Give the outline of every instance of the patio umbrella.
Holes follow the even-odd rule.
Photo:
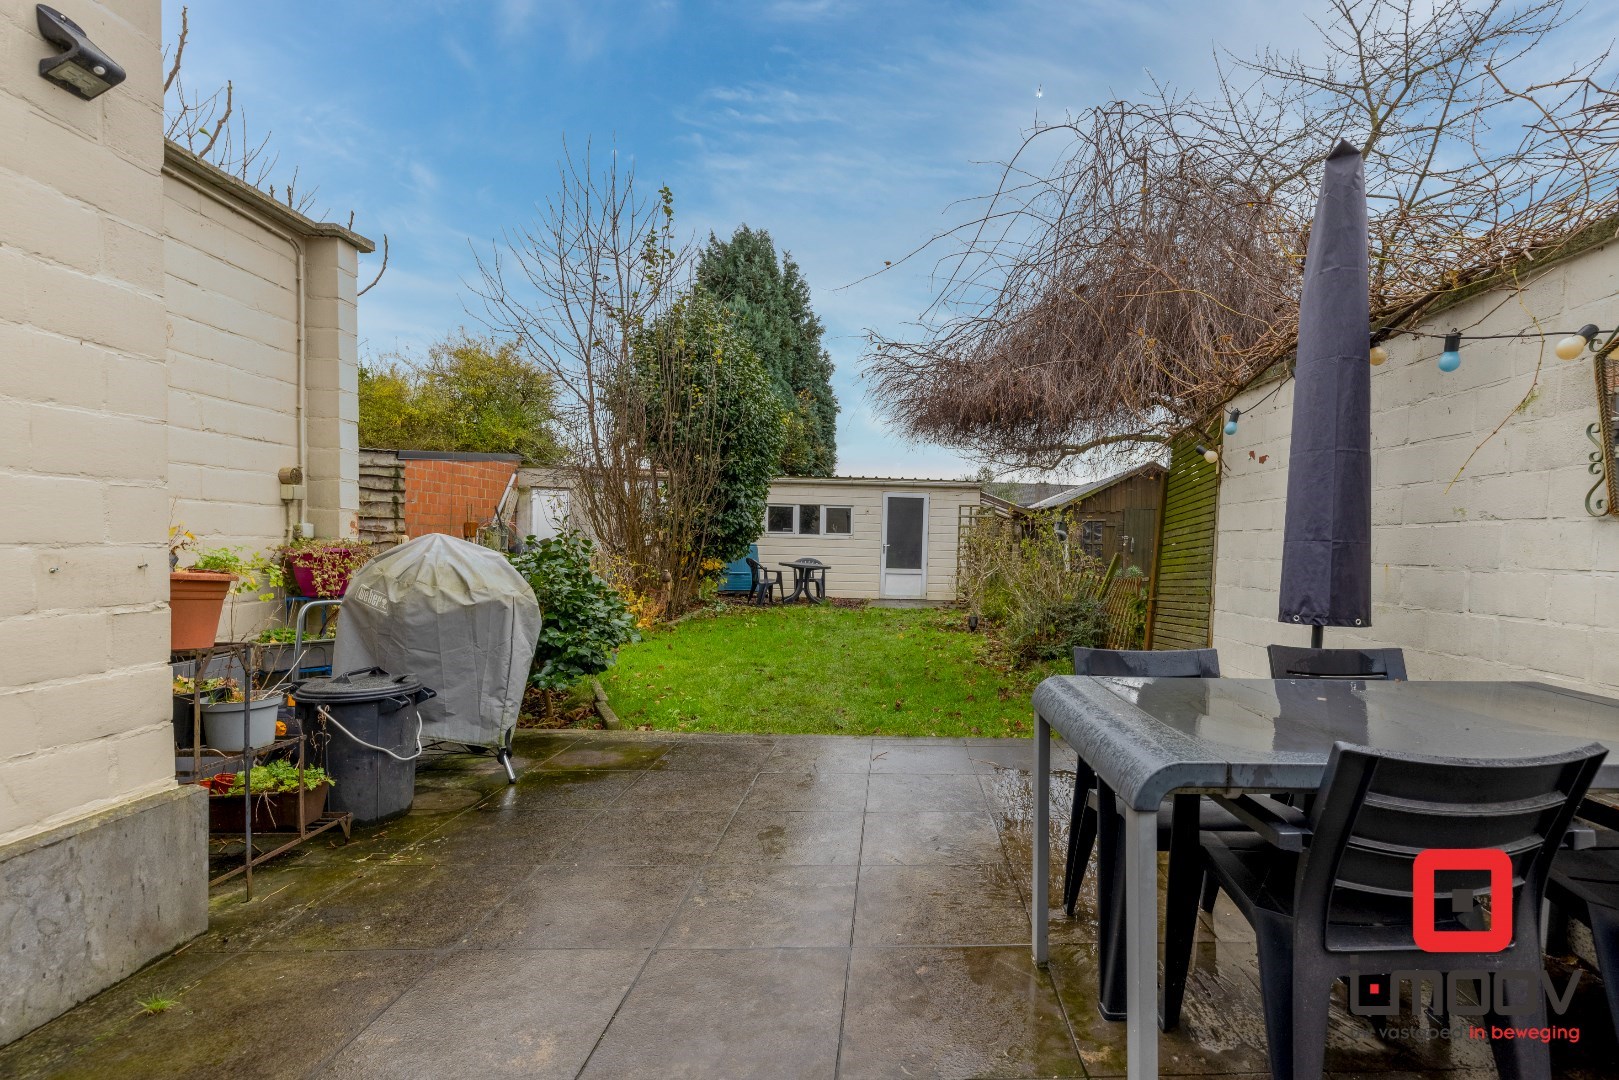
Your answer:
[[[1308,246],[1301,300],[1279,603],[1279,620],[1312,627],[1312,645],[1320,647],[1323,626],[1370,626],[1371,561],[1370,542],[1371,515],[1369,366],[1368,227],[1364,174],[1360,150],[1342,139],[1328,158]]]

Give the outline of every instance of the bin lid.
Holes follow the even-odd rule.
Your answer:
[[[411,694],[421,689],[421,683],[413,673],[393,675],[378,666],[349,672],[332,677],[310,678],[292,686],[292,694],[300,701],[331,703],[360,703],[381,700],[403,694]]]

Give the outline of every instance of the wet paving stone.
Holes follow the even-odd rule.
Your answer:
[[[354,885],[307,909],[259,948],[298,950],[433,949],[464,942],[515,890],[533,869],[526,866],[507,873],[468,874],[461,867],[441,864],[378,867]]]
[[[507,954],[476,952],[459,954],[443,962],[406,993],[344,1049],[324,1075],[337,1080],[437,1080],[450,1077],[564,1079],[576,1076],[645,961],[645,951],[581,949]],[[544,988],[544,1011],[529,1012],[519,1004],[533,999],[537,988]]]
[[[858,870],[853,867],[815,866],[711,865],[703,868],[660,943],[660,948],[836,947],[849,945]]]
[[[1050,977],[1037,969],[1027,948],[855,949],[851,960],[843,1032],[840,1077],[856,1080],[919,1077],[958,1078],[1082,1076],[1071,1035]]]
[[[863,816],[860,812],[802,811],[741,811],[734,815],[710,860],[714,863],[770,863],[790,865],[852,865],[859,862],[862,844]]]
[[[871,811],[915,812],[920,811],[983,811],[986,807],[985,797],[977,777],[970,770],[963,773],[929,774],[896,773],[888,774],[873,774],[869,779],[867,809]]]
[[[751,771],[650,771],[639,774],[634,784],[613,802],[614,809],[631,810],[712,811],[732,812],[739,806],[755,774]]]
[[[868,795],[868,776],[863,773],[826,772],[806,770],[787,772],[762,772],[757,775],[741,806],[741,811],[862,811],[866,808]]]
[[[872,749],[870,740],[864,738],[803,736],[780,739],[761,767],[765,772],[794,772],[805,771],[866,773],[870,771]]]
[[[586,769],[557,769],[553,770],[531,770],[520,777],[517,785],[518,801],[525,806],[564,808],[600,808],[610,805],[636,782],[642,773],[630,770]]]
[[[543,770],[572,769],[645,769],[665,755],[675,743],[660,741],[595,738],[579,740],[542,763],[539,768]]]
[[[773,740],[735,739],[728,738],[721,740],[693,741],[677,745],[653,763],[652,768],[660,770],[695,770],[709,772],[758,771],[774,750]]]
[[[862,866],[853,940],[856,946],[897,945],[995,945],[1028,944],[1031,928],[1014,881],[1001,864],[978,866]]]
[[[591,1080],[669,1080],[673,1078],[745,1080],[827,1080],[835,1075],[844,987],[849,954],[847,949],[766,949],[762,950],[672,950],[655,952],[580,1075]]]
[[[579,823],[560,843],[556,859],[583,865],[673,865],[701,862],[714,851],[730,818],[727,812],[619,810],[615,808],[601,811],[559,811],[579,815]]]
[[[659,940],[697,874],[696,866],[641,867],[550,865],[537,868],[468,939],[472,947],[498,949],[651,948]]]
[[[875,743],[872,751],[871,768],[872,774],[903,773],[933,774],[972,773],[973,767],[966,748],[960,745],[917,745]]]
[[[1000,840],[992,820],[986,812],[925,812],[908,813],[867,813],[860,861],[867,865],[912,865],[935,864],[973,865],[996,863],[1002,860]]]

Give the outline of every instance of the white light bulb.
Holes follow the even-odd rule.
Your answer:
[[[1204,452],[1203,456],[1206,461],[1211,464],[1217,463],[1219,459],[1218,452],[1212,449],[1209,449]]]
[[[1382,345],[1375,345],[1371,347],[1369,354],[1369,361],[1372,366],[1380,366],[1386,362],[1388,358],[1388,352]]]
[[[1570,335],[1558,341],[1554,350],[1559,359],[1570,360],[1577,358],[1587,347],[1587,342],[1584,337],[1577,335]]]

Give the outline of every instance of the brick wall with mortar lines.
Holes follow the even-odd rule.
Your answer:
[[[1373,626],[1364,630],[1328,628],[1327,645],[1395,646],[1405,649],[1410,675],[1419,679],[1536,679],[1604,693],[1619,691],[1619,518],[1588,516],[1583,500],[1595,478],[1588,474],[1586,426],[1599,419],[1590,353],[1566,363],[1552,353],[1555,337],[1539,340],[1463,341],[1461,369],[1446,375],[1435,367],[1441,341],[1400,336],[1388,343],[1391,359],[1372,374]],[[1259,385],[1232,403],[1244,409],[1237,434],[1225,438],[1218,518],[1213,637],[1227,675],[1266,676],[1266,643],[1308,644],[1308,630],[1276,622],[1292,394],[1291,380],[1261,404],[1276,384]],[[1607,329],[1619,323],[1619,243],[1610,242],[1526,279],[1521,292],[1497,291],[1472,298],[1419,328],[1426,332],[1508,333],[1543,328],[1562,332],[1592,321]],[[1538,389],[1526,406],[1514,411],[1530,388],[1543,354]],[[1504,419],[1500,433],[1480,447],[1484,437]],[[1459,479],[1450,483],[1470,453],[1474,455]]]
[[[160,6],[153,0],[84,0],[71,13],[93,39],[127,66],[128,82],[93,102],[84,102],[37,76],[37,60],[55,51],[39,36],[33,2],[2,0],[0,22],[8,62],[0,72],[0,356],[0,417],[8,434],[0,452],[0,713],[0,843],[173,786],[167,659],[167,379],[164,358],[161,54]]]
[[[487,521],[493,514],[517,468],[516,462],[408,459],[404,461],[405,473],[404,521],[406,533],[410,538],[436,532],[462,537],[462,523],[468,520]]]

